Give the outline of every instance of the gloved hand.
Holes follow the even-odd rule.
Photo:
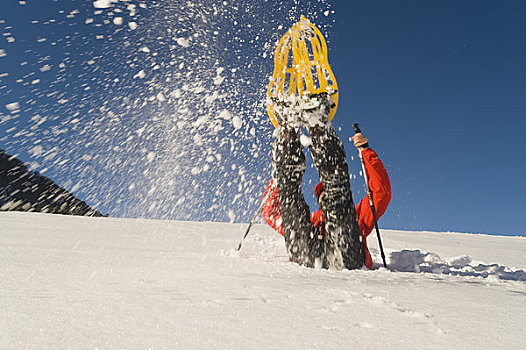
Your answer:
[[[368,148],[368,139],[361,133],[356,133],[352,138],[353,142],[355,146],[356,147],[361,150]]]

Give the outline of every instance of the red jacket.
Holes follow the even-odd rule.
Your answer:
[[[362,151],[363,157],[375,208],[378,220],[384,214],[391,199],[391,188],[388,175],[384,167],[377,154],[369,148]],[[372,259],[367,246],[366,238],[370,234],[374,227],[374,221],[367,194],[356,207],[357,215],[366,257],[365,264],[368,268],[372,268]],[[283,229],[281,221],[281,214],[278,191],[277,187],[275,187],[262,211],[262,216],[265,222],[283,236]],[[311,214],[311,221],[316,228],[320,229],[320,232],[325,233],[325,219],[321,209]],[[263,196],[265,198],[274,181],[271,179]]]

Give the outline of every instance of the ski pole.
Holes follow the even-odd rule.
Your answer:
[[[244,241],[248,235],[251,229],[257,218],[260,214],[263,208],[266,204],[270,196],[274,189],[274,182],[273,184],[269,189],[260,206],[254,215],[254,216],[249,224],[243,237],[239,243],[235,251],[239,251]]]
[[[359,156],[361,161],[364,179],[365,181],[367,193],[374,222],[375,228],[377,235],[379,246],[384,267],[387,268],[387,266],[384,252],[377,220],[375,207],[373,201],[372,194],[368,183],[368,179],[362,154],[362,150],[358,148],[359,152]],[[358,122],[353,125],[355,133],[361,133]],[[362,146],[365,148],[369,147],[368,143]]]

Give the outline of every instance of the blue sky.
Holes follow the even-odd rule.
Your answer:
[[[526,111],[526,3],[519,1],[500,2],[496,1],[340,1],[335,3],[336,21],[333,29],[331,62],[341,90],[341,106],[335,118],[344,125],[344,135],[351,134],[352,121],[359,121],[386,165],[392,180],[393,198],[389,213],[382,220],[386,227],[510,234],[526,234],[523,218],[525,206],[526,149],[523,133]]]
[[[0,147],[19,156],[68,189],[77,189],[77,195],[112,215],[223,220],[235,211],[236,222],[250,219],[269,172],[269,155],[272,127],[266,117],[262,101],[268,76],[272,71],[272,44],[303,12],[324,31],[330,50],[329,59],[340,88],[340,105],[334,120],[347,149],[351,172],[358,177],[351,184],[356,200],[365,195],[356,152],[349,141],[353,122],[359,122],[390,173],[394,199],[379,225],[384,228],[526,235],[521,213],[525,207],[526,147],[522,141],[526,103],[526,3],[519,1],[329,1],[233,2],[227,6],[221,2],[203,1],[208,9],[217,4],[222,17],[214,22],[212,14],[203,11],[200,18],[187,15],[192,11],[163,5],[167,17],[157,17],[153,10],[140,10],[138,0],[135,18],[121,3],[115,4],[123,13],[104,9],[97,15],[91,1],[28,1],[24,4],[11,0],[0,17],[0,49],[6,53],[0,60],[0,114]],[[197,116],[207,103],[187,113],[180,104],[193,105],[191,97],[168,97],[179,81],[191,84],[191,79],[215,78],[219,66],[225,79],[217,91],[236,91],[228,98],[218,98],[210,113],[237,110],[243,121],[243,128],[224,127],[213,141],[209,131],[204,130],[206,148],[178,152],[178,164],[168,162],[175,137],[168,130],[177,130],[169,116],[171,109]],[[221,150],[221,166],[208,176],[179,176],[173,168],[189,173],[182,163],[204,163],[215,150]],[[191,40],[191,47],[153,40],[166,28],[173,28],[173,35],[189,39],[194,32],[202,35]],[[183,196],[193,211],[167,211],[162,216],[148,210],[150,201],[173,207]],[[4,106],[16,100],[22,105],[15,119],[4,120],[13,114]],[[316,175],[309,169],[305,189],[309,203],[315,203],[309,189]],[[35,114],[47,119],[34,129]],[[133,19],[140,29],[132,31],[125,25]],[[160,92],[169,102],[149,100]],[[124,25],[113,25],[114,17],[123,16]],[[112,177],[125,168],[126,179]],[[34,151],[35,141],[44,148],[42,154]],[[147,72],[145,80],[135,77],[140,70]],[[211,200],[217,203],[203,209],[202,203]],[[174,186],[167,185],[171,177],[178,179]],[[134,160],[139,152],[147,161]],[[101,154],[98,158],[85,157],[94,152]],[[48,63],[52,70],[40,72]],[[205,89],[216,88],[211,82]],[[146,47],[152,52],[139,51]]]

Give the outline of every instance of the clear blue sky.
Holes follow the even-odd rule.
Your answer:
[[[384,225],[391,227],[497,233],[526,233],[526,226],[523,220],[526,194],[526,146],[524,140],[526,107],[526,1],[337,1],[335,5],[336,14],[331,61],[340,84],[342,102],[337,117],[350,133],[350,124],[356,120],[360,122],[388,167],[393,187],[393,199],[389,214],[384,219]]]
[[[156,202],[173,208],[182,196],[195,207],[189,218],[224,219],[229,207],[239,211],[235,221],[250,219],[269,172],[270,135],[273,129],[264,113],[262,102],[267,77],[272,71],[271,45],[303,12],[325,32],[330,49],[329,59],[340,88],[340,105],[334,121],[347,148],[351,172],[359,175],[357,155],[348,139],[352,134],[352,123],[359,122],[390,173],[394,199],[379,225],[384,228],[526,235],[526,227],[522,219],[526,195],[523,132],[526,113],[526,2],[520,1],[297,1],[233,1],[228,4],[204,0],[192,9],[166,1],[162,5],[166,18],[138,7],[141,1],[121,2],[97,15],[91,1],[57,0],[28,0],[23,4],[10,0],[0,15],[0,129],[0,147],[18,155],[25,161],[39,163],[38,169],[84,199],[112,215],[157,217],[143,202]],[[195,111],[186,112],[181,103],[191,109],[197,102],[183,93],[169,97],[177,82],[190,84],[195,77],[212,81],[221,65],[225,81],[217,87],[220,93],[236,91],[211,107],[211,115],[224,109],[237,110],[244,122],[242,132],[224,127],[204,150],[222,149],[221,167],[210,177],[191,176],[188,163],[202,163],[211,155],[177,152],[179,163],[167,164],[176,123],[168,124],[172,110],[196,116],[209,104],[195,105]],[[187,48],[168,39],[156,39],[169,28],[173,36],[184,38],[199,32]],[[357,200],[364,195],[362,180],[358,177],[351,184]],[[144,188],[162,178],[157,195]],[[18,100],[20,112],[9,111],[4,106]],[[161,91],[167,103],[147,100]],[[173,210],[160,217],[188,218]],[[166,184],[172,175],[183,185],[170,187]],[[176,189],[198,188],[193,197]],[[169,171],[180,166],[187,175],[183,177]],[[137,4],[137,14],[132,16],[126,5]],[[126,24],[137,21],[139,28],[131,31]],[[123,17],[123,25],[113,24],[114,17]],[[35,144],[43,146],[43,154],[35,153]],[[144,69],[147,78],[137,78],[136,73]],[[209,201],[218,204],[203,208],[200,203]],[[125,168],[127,179],[115,177]],[[236,153],[225,149],[235,142]],[[221,15],[213,17],[214,3]],[[47,118],[40,125],[35,115]],[[233,176],[231,188],[224,185]],[[251,159],[256,149],[262,154]],[[216,88],[211,82],[204,90]],[[151,52],[140,51],[145,45]],[[238,182],[249,184],[241,189]]]

